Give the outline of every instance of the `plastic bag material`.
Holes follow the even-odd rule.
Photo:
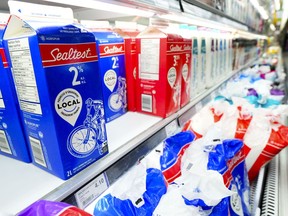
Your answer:
[[[227,189],[224,184],[222,175],[218,172],[213,170],[206,170],[200,174],[196,174],[188,171],[176,180],[176,183],[182,185],[179,189],[183,197],[186,204],[188,205],[192,205],[197,207],[201,207],[203,210],[211,212],[211,209],[215,206],[220,203],[223,198],[230,196],[234,193]]]
[[[49,216],[90,216],[92,215],[76,207],[66,203],[60,202],[56,202],[44,200],[39,200],[28,207],[22,211],[17,215],[22,216],[44,216],[42,215]]]
[[[260,76],[262,79],[267,80],[274,82],[276,80],[277,76],[277,75],[276,71],[271,71],[267,73],[261,73]]]
[[[112,188],[111,193],[111,195],[120,199],[121,200],[130,200],[135,206],[139,207],[144,204],[144,200],[142,197],[142,193],[143,195],[146,190],[146,177],[147,175],[145,159],[138,164],[134,166],[125,173],[117,182],[117,186]],[[137,201],[139,200],[143,200],[142,202]]]
[[[157,169],[150,168],[147,169],[146,184],[146,190],[139,199],[134,202],[128,199],[124,200],[118,198],[110,194],[108,194],[98,201],[95,206],[94,211],[95,216],[101,215],[106,216],[147,216],[152,215],[161,198],[166,192],[167,190],[164,177],[161,171]],[[114,186],[122,187],[118,185]],[[123,191],[123,194],[127,192]]]
[[[175,183],[173,183],[168,186],[167,193],[163,195],[158,205],[153,213],[153,216],[173,216],[177,215],[182,216],[198,216],[203,215],[199,209],[200,208],[190,205],[186,205],[182,196],[180,192],[179,187],[181,187],[182,186]]]
[[[223,144],[225,149],[225,153],[227,161],[228,170],[223,176],[225,182],[230,182],[229,189],[232,191],[237,192],[229,198],[229,207],[230,215],[242,215],[247,216],[251,215],[250,202],[249,191],[250,193],[250,188],[246,166],[245,161],[245,156],[243,146],[243,141],[235,139],[225,140],[224,139]]]
[[[270,98],[266,98],[261,95],[256,96],[250,95],[248,96],[246,96],[245,99],[251,104],[252,104],[256,107],[269,108],[273,108],[281,104],[281,101]]]
[[[231,105],[232,103],[232,97],[245,97],[247,94],[249,88],[252,88],[253,85],[250,83],[248,79],[240,79],[242,80],[228,82],[225,88],[219,92],[219,96],[215,98],[217,99],[216,100],[225,98]]]
[[[182,176],[174,181],[179,183],[179,179],[184,178],[186,172],[192,173],[193,175],[204,176],[208,170],[212,171],[214,170],[221,174],[222,186],[230,189],[237,193],[228,198],[222,197],[217,201],[219,202],[215,207],[204,197],[197,199],[193,199],[185,194],[191,202],[190,203],[195,205],[197,204],[208,211],[210,206],[211,215],[228,215],[227,212],[232,215],[236,215],[241,212],[246,216],[250,215],[249,190],[249,185],[247,171],[245,165],[245,155],[243,149],[243,141],[236,139],[230,139],[222,140],[221,129],[216,125],[210,129],[204,137],[193,142],[185,152],[182,158]],[[186,193],[190,193],[188,189],[185,189]],[[201,200],[205,203],[200,202]]]
[[[214,123],[214,115],[212,111],[208,106],[205,106],[198,112],[184,125],[183,130],[184,131],[190,131],[194,133],[197,139],[202,137]]]
[[[234,105],[230,105],[225,111],[221,119],[217,124],[222,130],[223,136],[226,139],[233,139],[231,138],[243,139],[247,129],[250,123],[253,116],[253,107],[244,100],[244,99],[240,98],[232,97],[232,102],[233,100]],[[237,102],[241,99],[242,103]]]
[[[263,79],[253,83],[252,88],[258,94],[248,94],[245,98],[249,103],[254,105],[256,107],[261,107],[265,108],[272,107],[272,108],[280,104],[280,101],[277,99],[276,101],[275,97],[271,96],[271,88],[272,82],[267,80],[263,80]]]
[[[220,129],[215,126],[213,126],[204,137],[193,142],[185,152],[182,158],[181,170],[183,175],[175,180],[176,183],[182,186],[180,189],[186,204],[189,205],[193,205],[197,207],[200,215],[213,215],[217,216],[224,215],[228,215],[229,207],[225,198],[232,195],[233,193],[227,189],[223,180],[222,174],[228,170],[224,149],[222,142]]]
[[[163,153],[161,157],[160,156],[160,161],[161,169],[166,180],[169,183],[173,182],[175,179],[181,175],[181,159],[185,151],[189,146],[191,142],[195,139],[195,135],[190,131],[185,131],[187,132],[181,132],[175,135],[168,138],[164,141]]]
[[[222,141],[222,145],[217,145],[214,151],[209,152],[209,158],[208,169],[215,169],[222,174],[224,183],[231,191],[236,192],[228,198],[228,204],[230,215],[243,215],[248,216],[251,214],[250,205],[249,194],[250,188],[249,184],[247,171],[245,163],[245,155],[243,151],[243,141],[236,139],[227,139]],[[215,211],[216,212],[212,211],[211,215],[215,214],[220,211],[227,211],[224,207],[227,200],[223,199],[219,204]],[[225,158],[226,166],[219,161],[223,161],[223,153]]]
[[[255,179],[259,172],[261,167],[268,162],[284,148],[288,145],[288,127],[285,126],[276,121],[272,116],[268,116],[260,112],[255,114],[247,131],[244,138],[245,147],[246,161],[248,172],[249,180],[251,181]]]
[[[285,93],[284,91],[279,89],[274,88],[270,90],[270,99],[276,100],[277,101],[282,102],[283,98],[285,97]]]
[[[184,125],[183,130],[184,131],[191,131],[196,135],[196,139],[200,138],[207,133],[210,128],[217,122],[221,120],[223,114],[229,105],[229,103],[225,101],[217,100],[219,101],[214,101],[208,105],[206,106],[193,116],[191,120],[190,120]]]

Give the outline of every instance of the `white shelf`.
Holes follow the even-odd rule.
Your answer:
[[[101,172],[110,165],[118,160],[124,155],[143,141],[146,137],[151,132],[151,128],[161,121],[161,118],[137,113],[129,112],[119,118],[107,124],[108,144],[110,153],[106,156],[90,166],[72,178],[66,181],[64,181],[30,164],[28,164],[0,155],[0,170],[1,174],[0,183],[0,215],[15,215],[26,207],[39,199],[60,200],[64,198],[70,192],[77,189],[83,185],[83,182],[87,182],[91,177],[91,179]]]
[[[1,174],[0,181],[0,215],[14,215],[20,211],[28,205],[39,199],[44,195],[48,193],[52,190],[60,186],[64,181],[45,172],[36,167],[31,164],[27,164],[4,156],[0,155],[0,170]]]

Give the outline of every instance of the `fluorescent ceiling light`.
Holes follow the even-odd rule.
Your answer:
[[[189,17],[186,15],[182,13],[182,15],[172,14],[167,14],[159,15],[160,18],[183,24],[188,24],[193,25],[206,27],[220,30],[224,31],[235,32],[236,30],[236,29],[229,26],[224,25],[220,23],[215,22],[199,18],[200,17]]]
[[[237,31],[237,33],[238,37],[242,37],[250,39],[267,39],[268,37],[264,35],[257,34],[249,32],[241,31]]]
[[[277,30],[276,29],[275,25],[271,23],[270,25],[270,29],[273,31]]]
[[[280,10],[280,0],[274,0],[275,5],[275,9],[276,11]]]
[[[288,9],[287,11],[288,5],[288,0],[283,0],[282,3],[283,12],[282,17],[280,28],[280,31],[283,31],[281,30],[285,27],[288,17]]]
[[[266,10],[259,4],[258,0],[250,0],[251,3],[260,14],[262,18],[262,19],[267,20],[269,17]]]
[[[73,6],[84,7],[92,9],[96,9],[106,11],[120,13],[133,16],[150,17],[151,17],[155,14],[153,12],[137,9],[115,4],[109,3],[104,2],[95,0],[81,0],[83,1],[75,0],[42,0],[45,1],[57,3],[69,5]]]

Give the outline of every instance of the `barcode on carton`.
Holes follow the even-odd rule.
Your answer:
[[[12,154],[12,152],[8,142],[7,139],[5,132],[2,130],[0,130],[0,150],[3,152],[10,154]]]
[[[31,145],[32,152],[35,162],[45,167],[47,167],[43,153],[42,146],[41,147],[41,142],[39,140],[29,136],[29,140]]]
[[[152,97],[153,96],[149,95],[142,94],[141,97],[141,107],[142,111],[151,112],[152,112]]]

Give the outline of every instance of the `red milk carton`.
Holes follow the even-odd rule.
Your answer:
[[[183,54],[183,39],[180,35],[167,33],[163,29],[159,29],[151,26],[139,34],[136,39],[137,49],[138,71],[136,92],[137,94],[137,103],[136,105],[137,111],[157,116],[164,117],[164,118],[176,112],[180,107],[181,79],[181,71],[182,67],[181,58]]]
[[[117,27],[112,30],[120,35],[120,36],[124,38],[125,48],[125,64],[126,72],[127,94],[127,105],[128,111],[136,111],[136,90],[135,92],[136,84],[137,68],[136,41],[136,37],[139,33],[140,32],[136,30],[136,26],[135,24],[135,28],[129,28],[129,26],[134,23],[128,22],[123,22],[115,21],[115,27]]]
[[[184,38],[183,41],[183,53],[181,57],[182,62],[182,66],[181,75],[182,75],[181,82],[181,100],[180,104],[181,108],[187,104],[190,100],[190,84],[191,70],[192,62],[191,64],[192,54],[192,39]]]

